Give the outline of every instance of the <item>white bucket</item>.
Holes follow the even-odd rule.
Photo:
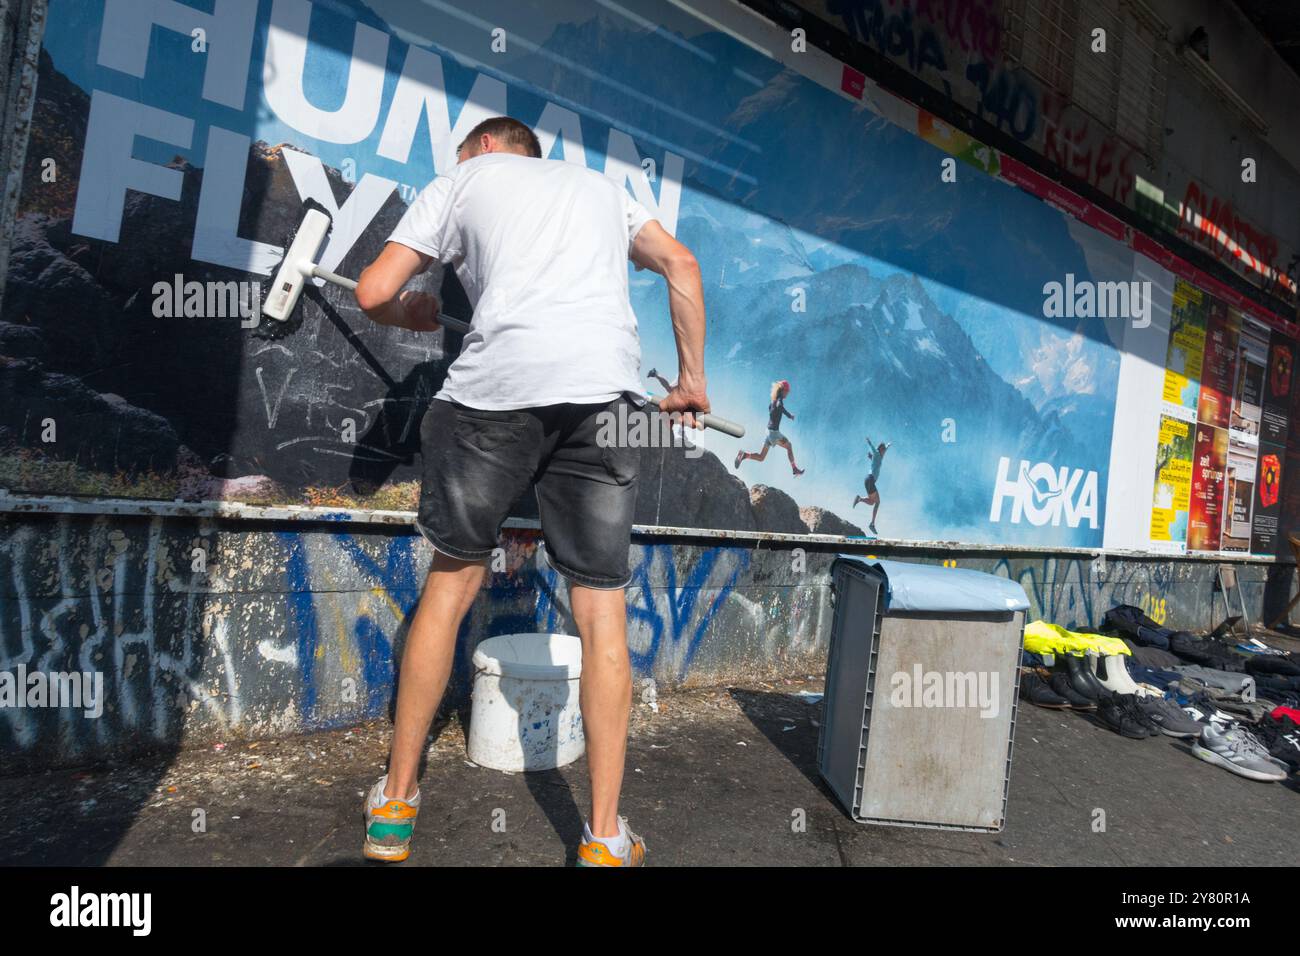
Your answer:
[[[527,633],[492,637],[479,644],[471,658],[475,669],[468,743],[468,759],[481,766],[506,771],[532,771],[558,768],[574,761],[584,753],[585,743],[579,703],[579,679],[581,671],[581,640],[575,636],[541,633]]]

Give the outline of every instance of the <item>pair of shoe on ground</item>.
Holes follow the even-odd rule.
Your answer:
[[[1139,693],[1139,687],[1128,674],[1122,655],[1100,656],[1090,654],[1086,656],[1067,653],[1058,656],[1060,666],[1051,672],[1041,671],[1044,681],[1030,681],[1025,691],[1026,699],[1041,706],[1089,710],[1091,705],[1108,693],[1130,694]]]
[[[1094,704],[1100,721],[1115,732],[1130,738],[1140,739],[1161,734],[1181,738],[1197,738],[1190,749],[1198,758],[1249,779],[1260,781],[1279,781],[1285,779],[1290,771],[1300,771],[1300,725],[1286,717],[1261,724],[1260,738],[1211,705],[1199,700],[1193,708],[1200,720],[1167,698],[1112,692],[1098,682],[1099,693]],[[1079,673],[1055,672],[1048,683],[1032,671],[1026,671],[1022,678],[1022,695],[1040,706],[1061,709],[1078,706],[1088,699],[1068,678],[1079,678]],[[1088,690],[1082,680],[1078,686]]]
[[[1241,724],[1218,725],[1212,722],[1203,727],[1199,738],[1192,747],[1192,753],[1199,758],[1245,778],[1263,782],[1273,782],[1285,780],[1290,771],[1300,766],[1297,747],[1294,741],[1285,742],[1280,746],[1275,736],[1287,733],[1283,727],[1261,726],[1263,740]],[[1292,737],[1298,727],[1291,721]]]
[[[1021,676],[1021,696],[1030,702],[1050,709],[1071,709],[1096,712],[1099,720],[1110,729],[1124,736],[1139,739],[1160,734],[1181,738],[1198,737],[1202,725],[1183,712],[1174,702],[1161,696],[1139,694],[1121,661],[1110,659],[1098,660],[1098,675],[1083,658],[1067,655],[1064,670],[1056,670],[1046,680],[1033,670],[1026,669]]]
[[[1095,710],[1098,700],[1113,692],[1123,695],[1139,694],[1141,690],[1128,673],[1121,655],[1103,657],[1064,654],[1059,657],[1060,666],[1054,670],[1022,668],[1021,697],[1042,707],[1057,709]]]
[[[385,792],[387,780],[386,775],[375,784],[366,799],[364,809],[366,827],[363,854],[366,858],[383,862],[402,862],[408,858],[420,801],[419,792],[410,800],[388,798]],[[627,827],[625,818],[619,817],[620,828],[625,836],[623,852],[614,853],[608,842],[584,834],[577,853],[577,867],[638,867],[644,865],[645,849],[644,841]]]

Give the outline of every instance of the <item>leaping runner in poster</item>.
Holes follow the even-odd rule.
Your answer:
[[[784,448],[787,452],[793,475],[797,477],[803,474],[805,470],[797,466],[791,444],[779,429],[783,416],[794,420],[795,416],[784,407],[784,399],[790,392],[791,386],[788,380],[781,380],[773,383],[769,408],[769,429],[762,448],[759,453],[738,452],[734,465],[735,470],[739,468],[742,461],[749,459],[764,461],[771,446],[776,445]]]
[[[666,393],[671,391],[673,387],[665,377],[659,373],[656,368],[651,368],[647,374],[647,378],[655,378],[661,385]]]
[[[867,496],[855,496],[853,508],[863,501],[874,506],[869,526],[872,535],[878,534],[875,523],[880,506],[880,496],[877,485],[883,458],[888,448],[892,446],[892,442],[875,445],[869,436],[865,439],[869,447],[869,460],[871,467],[864,483],[867,492]]]

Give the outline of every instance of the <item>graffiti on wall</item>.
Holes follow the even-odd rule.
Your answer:
[[[1236,267],[1268,278],[1274,286],[1270,291],[1295,294],[1295,281],[1280,270],[1280,245],[1278,239],[1250,222],[1239,213],[1231,199],[1217,195],[1193,179],[1189,179],[1181,204],[1178,231],[1180,236],[1210,251],[1215,257]]]
[[[1100,565],[1091,559],[1045,557],[1040,559],[1002,558],[989,571],[1022,584],[1030,603],[1029,617],[1057,623],[1071,629],[1086,629],[1099,626],[1106,611],[1120,603],[1143,607],[1153,618],[1157,612],[1162,620],[1168,617],[1168,595],[1174,583],[1175,575],[1173,562],[1115,562]]]
[[[0,588],[0,671],[36,673],[102,673],[106,699],[101,719],[86,720],[78,709],[0,708],[0,750],[34,748],[42,737],[55,739],[71,755],[111,748],[116,739],[135,737],[156,742],[178,739],[185,714],[201,709],[201,717],[223,728],[239,722],[244,711],[230,634],[230,604],[214,599],[189,568],[188,552],[211,541],[205,530],[197,527],[182,535],[164,535],[160,517],[129,533],[102,517],[78,528],[65,518],[54,529],[20,523],[4,533],[4,584]]]
[[[1127,204],[1133,202],[1136,168],[1145,161],[1137,150],[1082,110],[1073,107],[1067,98],[1051,90],[1044,90],[1041,99],[1043,126],[1043,154],[1046,159],[1115,200]]]
[[[800,5],[840,27],[850,36],[873,47],[984,120],[1043,154],[1048,160],[1117,201],[1132,204],[1137,169],[1147,163],[1141,152],[1069,100],[1005,57],[1005,35],[998,4],[979,0],[801,0]]]
[[[1007,42],[997,3],[960,0],[933,3],[928,0],[796,0],[800,6],[889,58],[984,120],[1040,153],[1045,159],[1119,203],[1137,208],[1137,176],[1152,177],[1151,159],[1142,150],[1057,91],[1008,60],[1004,46]],[[1211,251],[1218,259],[1268,280],[1267,292],[1293,299],[1298,285],[1281,267],[1289,254],[1274,235],[1242,216],[1231,201],[1190,178],[1182,202],[1178,235]]]
[[[67,761],[91,759],[122,750],[169,750],[188,740],[259,736],[329,728],[387,715],[409,618],[418,600],[432,550],[407,529],[387,534],[343,528],[302,531],[232,531],[182,519],[128,520],[65,516],[9,523],[0,530],[0,672],[34,674],[81,672],[102,674],[103,712],[92,720],[75,708],[0,706],[0,754],[43,754]],[[772,670],[780,661],[815,668],[822,652],[823,580],[816,574],[755,588],[756,558],[740,547],[684,548],[646,544],[633,547],[629,611],[629,644],[635,676],[670,685],[735,679]],[[489,635],[543,631],[574,633],[566,586],[546,561],[537,532],[519,531],[503,535],[500,557],[460,632],[449,705],[468,699],[473,647]]]

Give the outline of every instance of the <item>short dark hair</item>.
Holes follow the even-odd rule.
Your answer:
[[[515,148],[522,148],[526,154],[534,158],[542,158],[540,142],[531,129],[520,121],[508,116],[498,116],[482,121],[473,128],[458,147],[458,152],[469,142],[478,140],[481,136],[486,134],[498,139]]]

